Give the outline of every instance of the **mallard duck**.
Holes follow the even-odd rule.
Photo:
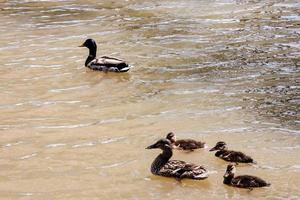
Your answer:
[[[255,176],[245,175],[234,177],[236,170],[235,166],[233,164],[229,164],[223,177],[224,177],[224,181],[223,182],[224,184],[236,187],[244,188],[248,188],[250,189],[254,187],[263,187],[270,186],[271,184],[260,178]]]
[[[172,156],[172,148],[171,143],[169,140],[165,139],[161,139],[154,143],[154,144],[147,147],[146,149],[153,149],[158,148],[162,150],[163,152],[156,157],[151,166],[151,170],[152,174],[162,176],[169,177],[173,177],[179,180],[183,179],[183,178],[200,180],[205,179],[208,177],[208,173],[206,169],[202,166],[177,160],[169,160]]]
[[[225,142],[221,141],[220,141],[209,151],[217,151],[215,154],[215,156],[220,158],[224,160],[229,162],[244,163],[257,163],[249,156],[248,156],[241,152],[237,151],[227,150],[227,145]]]
[[[93,70],[95,70],[107,72],[126,72],[132,67],[129,65],[124,61],[120,59],[111,57],[105,56],[98,58],[96,58],[97,47],[96,42],[92,39],[87,39],[83,44],[78,47],[87,47],[89,50],[89,55],[86,60],[85,62],[85,66]]]
[[[205,142],[202,142],[190,139],[186,139],[176,140],[176,137],[174,133],[172,132],[171,132],[167,134],[166,139],[168,139],[170,141],[174,148],[176,148],[184,150],[190,150],[192,151],[199,148],[204,148]]]

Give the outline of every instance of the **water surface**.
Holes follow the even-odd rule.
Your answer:
[[[219,0],[213,1],[203,0],[129,1],[59,0],[30,1],[24,0],[1,0],[0,5],[0,112],[0,195],[1,199],[194,199],[300,199],[300,172],[299,101],[299,70],[300,6],[298,1],[289,0],[247,1]],[[206,149],[191,153],[175,152],[174,158],[205,165],[212,173],[208,179],[200,182],[185,180],[180,183],[175,180],[153,176],[149,169],[152,161],[159,152],[143,149],[170,131],[176,132],[178,138],[192,138],[206,141],[208,148],[220,140],[226,141],[231,149],[241,150],[254,157],[259,164],[253,167],[245,165],[238,166],[238,174],[255,174],[273,183],[270,188],[251,191],[232,188],[222,185],[222,177],[227,164],[216,158]],[[127,74],[98,73],[83,67],[88,50],[76,47],[88,38],[94,38],[98,43],[98,54],[122,57],[135,67]]]

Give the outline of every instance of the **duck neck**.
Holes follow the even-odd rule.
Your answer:
[[[221,155],[225,152],[227,151],[225,150],[219,150],[215,153],[215,157],[216,155],[217,157]]]
[[[173,138],[169,141],[173,144],[175,144],[176,143],[176,139]]]
[[[92,47],[94,48],[89,48],[89,55],[86,60],[85,65],[86,66],[93,60],[96,58],[97,47]]]
[[[223,183],[229,185],[230,185],[233,178],[234,178],[234,174],[231,174],[225,177],[224,178]]]
[[[169,160],[172,156],[172,149],[170,147],[166,147],[161,154],[159,154],[153,162],[151,166],[151,172],[154,174],[158,174],[160,170]]]

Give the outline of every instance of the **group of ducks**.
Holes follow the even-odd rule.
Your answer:
[[[190,139],[180,140],[176,140],[174,133],[170,132],[165,139],[158,140],[155,144],[149,146],[145,149],[153,149],[158,148],[164,151],[156,157],[151,166],[151,172],[155,175],[169,177],[173,177],[179,180],[186,178],[189,179],[195,179],[200,180],[208,178],[208,170],[201,166],[177,160],[170,160],[173,154],[173,149],[191,150],[192,151],[199,148],[203,148],[205,144],[204,142],[200,142]],[[89,54],[85,62],[85,66],[93,70],[108,72],[126,72],[132,67],[123,60],[116,58],[105,56],[98,58],[96,57],[97,49],[96,42],[92,39],[87,39],[80,47],[85,47],[89,49]],[[254,176],[244,175],[235,177],[234,174],[236,169],[234,164],[229,164],[224,175],[224,179],[223,183],[231,186],[243,188],[263,187],[271,185],[259,177]],[[214,155],[226,161],[236,163],[255,163],[252,158],[241,152],[228,150],[225,142],[219,142],[209,151],[217,151]]]
[[[193,179],[202,180],[208,178],[208,171],[203,166],[185,162],[177,160],[170,160],[173,153],[173,149],[189,150],[192,151],[199,148],[203,148],[205,145],[205,143],[189,139],[176,140],[175,134],[171,132],[164,138],[159,140],[155,143],[147,147],[146,149],[154,149],[158,148],[162,150],[162,153],[157,156],[153,162],[151,166],[151,172],[156,175],[167,177],[172,177],[180,180],[185,178],[189,179]],[[270,183],[268,183],[259,177],[247,175],[235,176],[236,169],[235,164],[229,164],[223,177],[224,177],[223,183],[232,186],[242,188],[246,188],[251,189],[255,187],[261,187],[270,186]],[[252,158],[239,151],[228,150],[225,142],[220,141],[209,151],[216,151],[215,156],[220,158],[226,161],[238,164],[239,163],[256,163]]]

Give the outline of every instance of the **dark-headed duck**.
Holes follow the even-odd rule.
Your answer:
[[[87,47],[89,50],[89,54],[85,62],[85,66],[93,70],[95,70],[107,72],[126,72],[132,67],[129,65],[123,60],[116,58],[105,56],[101,56],[103,57],[96,58],[97,48],[96,42],[92,39],[87,39],[83,44],[78,47]]]

